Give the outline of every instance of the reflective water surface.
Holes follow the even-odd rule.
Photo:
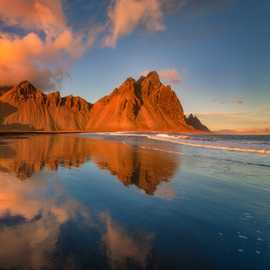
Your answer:
[[[263,269],[270,269],[270,166],[269,157],[192,148],[138,137],[122,137],[79,135],[23,135],[21,136],[1,136],[0,144],[0,269]],[[262,159],[264,166],[260,166]]]

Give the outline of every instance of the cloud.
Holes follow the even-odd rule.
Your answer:
[[[113,269],[128,269],[128,263],[132,262],[139,266],[140,269],[145,267],[147,257],[150,255],[151,247],[151,242],[152,236],[147,234],[139,235],[132,235],[118,224],[114,222],[109,214],[104,213],[100,215],[102,220],[105,224],[106,230],[103,236],[103,243],[106,249],[106,253],[110,263]]]
[[[165,69],[163,70],[159,70],[157,71],[161,80],[167,82],[165,83],[173,84],[177,84],[181,82],[182,81],[182,77],[179,72],[175,69]],[[146,76],[150,71],[148,70],[142,73],[143,76]]]
[[[0,172],[1,185],[0,196],[0,218],[1,222],[0,233],[0,239],[1,243],[5,243],[5,248],[0,249],[0,264],[3,268],[38,269],[55,269],[58,260],[51,260],[51,256],[57,252],[58,245],[63,225],[73,220],[80,221],[79,227],[84,226],[89,229],[89,233],[100,233],[102,246],[105,250],[106,255],[110,265],[115,269],[128,269],[129,263],[138,265],[140,269],[144,268],[147,259],[151,251],[152,234],[144,233],[145,232],[132,234],[112,219],[110,215],[106,213],[100,213],[99,223],[91,217],[89,206],[86,207],[66,193],[61,184],[57,179],[49,179],[55,181],[49,181],[46,175],[39,175],[38,178],[32,178],[23,182],[14,176],[6,173]],[[65,258],[61,258],[62,265]]]
[[[196,8],[198,0],[111,0],[111,4],[107,11],[107,18],[108,16],[107,25],[108,33],[103,40],[103,47],[116,47],[118,40],[134,31],[139,26],[150,32],[159,32],[165,30],[164,17],[168,14],[174,13],[186,7],[195,5],[193,6]],[[215,2],[212,0],[207,0],[202,3],[199,7],[202,5],[209,5],[208,2]]]
[[[146,30],[154,32],[163,31],[165,27],[163,20],[162,4],[160,0],[115,0],[109,8],[108,11],[108,18],[109,34],[104,38],[103,43],[103,47],[115,47],[117,43],[118,39],[126,35],[135,30],[139,25],[143,26]]]
[[[22,27],[28,29],[37,30],[41,30],[51,34],[55,33],[60,32],[66,27],[66,24],[63,12],[61,1],[59,0],[52,1],[48,0],[30,0],[26,1],[16,0],[11,1],[7,0],[0,0],[0,17],[2,21],[9,25],[14,25]]]
[[[151,32],[159,32],[165,30],[164,18],[169,12],[178,10],[198,0],[110,0],[111,4],[107,7],[102,6],[102,10],[107,11],[107,16],[104,22],[95,23],[90,20],[84,25],[79,27],[79,31],[76,27],[71,28],[72,20],[68,13],[67,2],[59,0],[12,0],[0,0],[0,23],[4,25],[3,29],[10,29],[0,33],[0,85],[12,85],[26,79],[30,80],[38,87],[46,89],[51,89],[55,87],[69,71],[71,66],[76,59],[80,58],[94,43],[100,36],[103,47],[115,47],[119,39],[131,33],[139,27]],[[182,79],[174,70],[160,71],[162,77],[168,82],[177,83]],[[67,22],[66,14],[70,20]]]
[[[0,18],[3,23],[7,25],[14,26],[22,30],[23,34],[13,33],[0,33],[0,85],[12,85],[26,79],[30,80],[39,87],[47,89],[54,87],[55,83],[61,79],[68,71],[70,66],[75,59],[79,58],[92,43],[88,42],[88,33],[79,33],[75,32],[68,26],[63,13],[63,8],[60,0],[53,1],[45,0],[34,0],[24,1],[16,0],[12,1],[2,0],[0,3]]]
[[[182,80],[182,78],[178,71],[174,69],[168,69],[166,70],[159,70],[158,73],[161,79],[162,80],[163,80],[169,83],[176,84],[180,83]]]

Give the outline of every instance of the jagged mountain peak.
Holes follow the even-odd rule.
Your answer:
[[[122,130],[130,131],[135,130],[146,130],[167,131],[171,130],[178,131],[186,131],[193,130],[192,126],[187,125],[185,121],[182,106],[174,92],[171,88],[162,84],[157,72],[153,71],[146,76],[141,78],[137,81],[130,77],[110,94],[103,98],[93,105],[90,115],[90,119],[86,129],[93,130],[111,131]]]
[[[32,83],[27,80],[21,82],[15,87],[17,91],[24,95],[25,97],[35,93],[37,93],[38,90],[36,88]]]
[[[5,99],[5,100],[9,101],[14,100],[12,101],[17,102],[21,101],[22,102],[31,99],[39,98],[43,98],[45,95],[39,90],[30,82],[26,80],[21,82],[4,93],[1,98]]]
[[[133,90],[135,86],[136,82],[136,80],[134,78],[130,77],[128,78],[117,88],[116,88],[114,92],[118,93],[121,92],[125,92],[129,90]]]
[[[158,86],[162,85],[158,72],[154,71],[150,71],[146,76],[142,76],[137,80],[136,80],[132,77],[127,78],[119,87],[120,88],[126,87],[127,86],[131,87],[135,87],[135,85],[147,84],[151,83],[150,84],[155,87],[160,87]]]
[[[161,83],[160,78],[158,72],[154,71],[150,71],[145,78],[146,79],[150,81],[151,83],[155,84],[159,84]]]

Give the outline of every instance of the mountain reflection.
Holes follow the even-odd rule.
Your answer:
[[[61,166],[68,168],[74,168],[79,167],[88,161],[92,161],[101,169],[107,170],[126,186],[134,185],[143,190],[148,194],[154,194],[159,184],[170,180],[173,176],[178,168],[180,163],[178,155],[158,150],[148,149],[142,145],[134,144],[127,144],[119,141],[91,138],[69,135],[38,135],[36,136],[28,136],[15,138],[3,139],[0,142],[0,170],[4,172],[15,174],[19,179],[24,180],[39,172],[45,168],[52,171],[56,171]]]
[[[134,139],[127,143],[117,139],[94,138],[72,135],[32,135],[34,136],[2,137],[0,143],[0,242],[5,244],[5,248],[0,250],[0,269],[146,269],[153,261],[153,244],[155,235],[146,231],[137,229],[130,230],[129,226],[114,213],[109,211],[109,205],[100,209],[95,208],[100,202],[94,199],[89,203],[85,204],[77,195],[77,191],[85,188],[78,184],[75,194],[65,185],[66,181],[62,181],[65,174],[48,174],[42,170],[57,171],[60,167],[71,168],[77,168],[88,162],[94,163],[99,169],[108,171],[118,179],[126,186],[135,185],[149,194],[169,197],[174,195],[165,183],[173,177],[179,165],[179,156],[162,150],[162,146],[158,144],[149,146],[149,141],[137,143]]]

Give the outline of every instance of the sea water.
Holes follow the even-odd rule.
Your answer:
[[[181,135],[177,134],[138,133],[104,133],[102,134],[64,135],[33,135],[5,136],[0,138],[0,269],[7,269],[225,269],[270,269],[270,136],[260,136]]]

